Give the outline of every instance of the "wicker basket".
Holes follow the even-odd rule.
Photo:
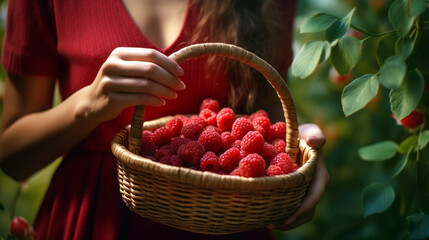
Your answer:
[[[219,55],[238,60],[252,67],[262,73],[275,89],[282,104],[286,123],[286,151],[297,163],[300,167],[296,172],[285,175],[255,178],[248,178],[218,174],[193,170],[188,168],[169,166],[145,158],[139,155],[142,129],[155,129],[164,125],[172,117],[165,117],[143,123],[144,113],[144,106],[136,106],[131,124],[116,135],[112,142],[112,151],[117,159],[119,185],[123,200],[129,208],[144,217],[172,227],[198,233],[213,234],[227,234],[261,228],[286,217],[297,210],[312,178],[317,160],[317,152],[298,138],[298,126],[294,104],[286,84],[276,70],[263,60],[252,53],[236,46],[219,43],[195,44],[185,48],[169,56],[180,64],[191,58],[209,54]]]

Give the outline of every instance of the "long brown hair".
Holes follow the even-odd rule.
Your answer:
[[[254,53],[268,62],[280,72],[284,72],[289,65],[291,60],[291,43],[292,27],[295,10],[295,0],[194,0],[192,5],[199,8],[199,18],[197,22],[192,40],[193,43],[202,42],[221,42],[233,44],[240,46]],[[220,62],[216,57],[211,57],[208,62],[211,69],[224,69],[228,77],[230,86],[229,101],[230,106],[242,112],[248,112],[253,110],[256,96],[265,93],[268,88],[267,81],[259,79],[263,76],[252,69],[236,61],[224,59]]]

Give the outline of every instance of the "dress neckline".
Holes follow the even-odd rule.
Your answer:
[[[120,11],[119,13],[126,23],[125,26],[129,26],[129,31],[131,31],[138,42],[142,41],[147,44],[151,47],[161,52],[165,53],[169,52],[175,48],[180,42],[183,35],[184,35],[185,29],[188,24],[190,20],[190,0],[187,0],[187,5],[184,19],[182,23],[180,32],[172,43],[164,48],[158,46],[145,36],[136,23],[128,11],[122,0],[116,0],[115,2],[119,5],[118,8]]]

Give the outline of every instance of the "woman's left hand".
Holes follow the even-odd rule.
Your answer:
[[[272,224],[267,227],[282,230],[289,230],[297,227],[312,220],[318,203],[321,199],[324,192],[325,188],[329,181],[329,174],[327,170],[324,157],[321,150],[326,141],[324,134],[318,126],[314,124],[304,124],[299,127],[300,138],[306,141],[309,146],[318,149],[318,160],[314,176],[306,195],[297,211],[283,221],[278,223]]]

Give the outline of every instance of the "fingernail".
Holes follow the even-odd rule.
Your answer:
[[[175,92],[173,92],[173,99],[176,99],[178,96],[179,95]]]
[[[162,106],[166,105],[166,101],[164,99],[160,99],[162,100]]]
[[[179,80],[179,88],[180,90],[184,90],[186,87],[186,86],[183,82]]]
[[[179,76],[183,76],[184,74],[184,70],[179,66],[177,67],[178,75]]]

